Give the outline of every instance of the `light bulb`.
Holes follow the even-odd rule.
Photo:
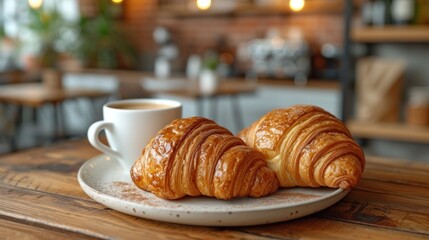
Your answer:
[[[40,8],[43,3],[43,0],[28,0],[28,3],[31,8],[35,9]]]
[[[197,0],[196,4],[197,4],[198,9],[202,10],[206,10],[210,8],[211,6],[211,0]]]
[[[118,4],[122,3],[123,0],[112,0],[113,3]]]
[[[292,10],[296,12],[300,11],[304,8],[305,2],[304,0],[290,0],[289,5],[291,9]]]

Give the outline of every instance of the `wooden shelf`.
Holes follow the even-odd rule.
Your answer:
[[[272,6],[258,6],[254,4],[241,4],[232,9],[218,10],[214,9],[205,11],[199,11],[196,9],[189,10],[185,4],[167,4],[159,6],[158,16],[161,17],[187,18],[202,17],[218,17],[223,16],[223,17],[246,16],[269,16],[278,15],[301,14],[328,13],[335,13],[339,14],[342,12],[344,4],[342,0],[332,0],[328,1],[308,1],[302,11],[298,12],[293,12],[287,4]]]
[[[277,79],[276,80],[270,79],[258,79],[258,84],[262,86],[280,87],[284,87],[305,88],[317,89],[330,90],[341,90],[341,88],[339,80],[331,80],[313,79],[309,79],[307,83],[307,84],[300,86],[302,85],[297,85],[293,80],[289,80]]]
[[[400,123],[377,123],[357,121],[356,120],[347,122],[347,126],[351,132],[354,137],[369,139],[383,139],[405,141],[423,143],[429,143],[429,127],[412,126]]]
[[[376,43],[389,42],[407,42],[411,43],[422,42],[429,42],[429,26],[419,25],[421,26],[398,26],[376,27],[366,27],[356,28],[352,30],[351,35],[351,39],[356,42]]]

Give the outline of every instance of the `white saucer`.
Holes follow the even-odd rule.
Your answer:
[[[316,188],[300,188],[282,189],[272,195],[262,198],[245,198],[225,201],[206,197],[186,197],[182,199],[173,201],[161,199],[150,193],[139,189],[132,183],[129,173],[123,171],[116,159],[103,155],[99,155],[89,160],[80,167],[78,174],[78,180],[81,187],[88,195],[96,201],[112,209],[128,214],[144,218],[182,224],[209,226],[245,226],[271,223],[289,220],[315,213],[332,205],[347,195],[348,191],[340,189]]]

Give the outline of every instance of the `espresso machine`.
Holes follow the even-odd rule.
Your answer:
[[[251,63],[250,68],[251,73],[255,76],[279,79],[293,79],[296,84],[306,84],[311,69],[311,62],[310,51],[308,43],[301,38],[291,35],[284,37],[276,31],[268,33],[266,38],[258,39],[254,39],[247,43],[247,55]]]

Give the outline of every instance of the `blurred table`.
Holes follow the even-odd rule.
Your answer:
[[[61,138],[63,135],[62,122],[63,124],[61,105],[64,101],[79,98],[88,98],[107,97],[112,93],[104,91],[91,89],[77,88],[49,88],[40,83],[27,83],[25,84],[9,84],[0,86],[0,104],[17,106],[17,114],[10,120],[15,122],[19,120],[19,114],[23,107],[29,107],[33,109],[36,109],[46,104],[52,104],[54,111],[53,110],[54,128],[56,131],[54,138]],[[12,140],[11,144],[14,149],[14,144]]]
[[[205,111],[204,106],[204,101],[208,101],[210,105],[210,118],[216,120],[218,106],[217,104],[220,97],[228,97],[231,99],[232,107],[232,111],[237,129],[243,129],[243,119],[239,101],[239,96],[247,94],[252,94],[256,92],[258,87],[256,83],[247,82],[243,79],[237,80],[227,79],[229,80],[220,80],[218,87],[209,93],[201,91],[196,81],[185,79],[176,79],[174,80],[151,80],[165,83],[166,87],[152,88],[147,88],[143,87],[146,92],[150,94],[168,94],[181,97],[189,98],[195,100],[197,105],[197,113],[199,116],[203,116]],[[170,88],[169,88],[167,84],[176,85]]]
[[[14,84],[29,83],[33,82],[40,81],[40,73],[36,72],[24,71],[16,69],[11,69],[9,70],[4,70],[0,71],[0,85],[9,84]]]
[[[201,227],[173,224],[139,218],[121,213],[105,207],[88,197],[81,189],[76,178],[78,169],[84,162],[100,153],[84,141],[69,141],[47,147],[18,152],[0,157],[0,230],[2,239],[211,239],[365,239],[429,239],[429,163],[373,158],[369,157],[363,177],[359,184],[349,192],[347,196],[332,206],[320,212],[294,220],[273,224],[245,227]]]

